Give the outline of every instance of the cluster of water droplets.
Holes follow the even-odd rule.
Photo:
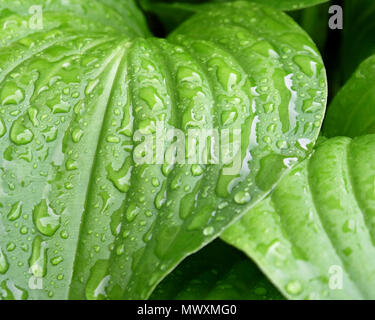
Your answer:
[[[208,241],[253,202],[260,198],[277,181],[281,174],[308,151],[320,125],[324,102],[325,84],[321,62],[305,35],[292,28],[293,34],[277,35],[277,41],[257,28],[259,17],[275,28],[281,27],[278,22],[256,11],[230,19],[222,12],[211,13],[206,21],[207,35],[202,34],[199,22],[166,41],[154,39],[125,40],[100,33],[89,37],[66,30],[62,33],[54,30],[42,35],[37,33],[21,40],[25,47],[9,53],[0,67],[0,152],[4,160],[0,162],[0,194],[6,194],[6,202],[0,206],[2,216],[6,215],[5,234],[21,234],[5,246],[0,246],[0,274],[7,276],[11,264],[17,264],[26,279],[43,279],[43,292],[49,297],[67,295],[66,288],[70,286],[69,297],[105,298],[108,290],[121,296],[125,290],[132,295],[141,290],[142,297],[185,255]],[[240,169],[238,174],[224,175],[225,166],[203,163],[178,165],[172,161],[175,151],[173,143],[165,141],[165,164],[134,164],[134,157],[141,143],[133,138],[136,130],[145,136],[155,134],[158,121],[168,129],[178,128],[186,133],[188,129],[241,129]],[[216,141],[211,137],[205,148],[211,150]],[[140,283],[148,284],[139,290]]]

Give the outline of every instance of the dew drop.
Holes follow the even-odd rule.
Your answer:
[[[308,150],[309,148],[309,146],[308,146],[311,142],[311,140],[310,139],[306,139],[300,138],[302,139],[298,139],[298,143],[300,147],[304,150]]]
[[[116,251],[116,255],[120,256],[121,255],[125,252],[125,248],[124,244],[119,244],[121,245],[117,246]]]
[[[5,84],[1,93],[1,100],[3,105],[19,104],[20,103],[24,100],[24,94],[23,90],[17,87],[17,85],[11,82],[9,82]]]
[[[165,180],[161,189],[155,198],[154,204],[157,209],[161,209],[161,208],[166,201],[166,195],[167,197],[166,191],[166,187],[167,185]]]
[[[65,166],[66,170],[71,171],[75,170],[77,169],[77,165],[76,161],[72,160],[73,159],[68,159],[65,164]]]
[[[52,111],[54,114],[67,113],[70,111],[71,107],[68,103],[64,102],[57,104],[53,106]]]
[[[224,201],[220,203],[219,202],[218,209],[221,210],[227,207],[228,206],[228,202]]]
[[[58,256],[51,259],[51,264],[55,266],[61,263],[62,261],[63,263],[63,258],[60,256]]]
[[[160,97],[157,92],[156,88],[151,86],[147,87],[145,87],[140,89],[139,91],[139,95],[142,100],[146,102],[147,105],[151,110],[158,107],[159,106],[163,105],[162,101]]]
[[[83,134],[83,130],[80,128],[75,128],[72,133],[72,138],[73,142],[78,143],[81,139]]]
[[[176,190],[180,188],[181,186],[181,177],[180,175],[176,175],[174,179],[171,182],[170,186],[171,190]]]
[[[114,135],[111,135],[107,137],[106,140],[107,142],[112,143],[118,143],[120,142],[120,138],[118,136]]]
[[[292,295],[297,295],[302,292],[303,287],[302,287],[301,283],[297,280],[292,280],[294,281],[291,281],[287,284],[286,289],[287,292]]]
[[[66,230],[62,230],[60,233],[61,238],[64,239],[68,239],[69,235],[67,231]]]
[[[160,182],[158,178],[154,177],[153,177],[151,181],[153,186],[156,187],[158,187],[160,184]]]
[[[209,236],[213,234],[214,232],[214,227],[211,226],[209,227],[204,228],[203,233],[205,236]]]
[[[18,118],[13,124],[10,131],[10,138],[12,142],[18,145],[24,145],[29,143],[33,140],[34,136],[34,135],[31,130],[25,127],[23,123],[23,119],[22,118]]]
[[[132,172],[131,159],[129,156],[125,161],[123,165],[118,171],[114,170],[111,166],[107,167],[107,170],[108,178],[114,185],[118,190],[124,193],[125,193],[129,190],[130,186],[131,174]]]
[[[91,94],[94,89],[95,89],[99,82],[99,79],[95,79],[93,80],[92,80],[88,83],[85,91],[86,95],[87,95]]]
[[[7,216],[10,221],[14,221],[18,219],[20,216],[22,212],[22,202],[20,201],[16,202],[18,203],[13,204],[13,205]]]
[[[237,119],[238,115],[236,111],[234,110],[232,111],[224,111],[221,116],[221,118],[223,126],[227,126],[231,124]]]
[[[57,230],[60,226],[60,217],[54,213],[52,209],[47,205],[47,202],[44,198],[39,204],[34,207],[33,214],[33,220],[39,232],[47,236],[53,236]]]
[[[26,226],[22,226],[20,230],[20,232],[22,235],[26,235],[28,232],[29,231],[27,227]]]
[[[29,262],[30,271],[34,276],[38,278],[42,278],[46,275],[47,269],[47,253],[46,242],[42,241],[42,239],[40,236],[36,236],[33,242],[32,249],[32,253]]]
[[[174,167],[174,163],[166,162],[162,165],[162,172],[165,177],[167,177],[173,169]]]
[[[277,145],[278,148],[282,149],[286,149],[288,148],[288,144],[287,141],[283,140],[279,140],[281,141],[278,141],[276,145]]]
[[[9,267],[9,264],[6,256],[1,248],[0,249],[0,274],[4,274],[8,271]]]
[[[140,210],[136,205],[135,203],[131,203],[127,210],[125,215],[128,222],[130,222],[134,221],[136,217],[137,217],[140,211]]]
[[[249,193],[245,191],[239,191],[234,197],[234,201],[238,204],[244,204],[248,203],[251,199],[251,197]]]
[[[85,291],[86,298],[89,300],[103,300],[107,298],[106,289],[108,286],[110,280],[110,276],[108,273],[109,264],[107,260],[98,260],[95,264],[90,270],[90,274]]]
[[[10,242],[8,243],[6,248],[8,252],[11,252],[15,250],[16,248],[16,246],[14,242]]]
[[[47,142],[51,142],[56,140],[58,131],[56,127],[48,126],[44,131],[43,129],[43,134]]]
[[[153,233],[154,228],[155,224],[152,224],[149,230],[143,235],[142,240],[146,243],[147,243],[152,239]]]
[[[194,164],[193,166],[192,164],[191,171],[194,177],[195,176],[199,176],[203,173],[203,169],[200,165],[196,164]]]
[[[59,276],[58,274],[56,278],[58,278],[56,279],[60,281],[64,279],[64,276],[62,274],[59,274]]]
[[[0,117],[0,138],[5,135],[6,131],[6,127],[3,119]]]

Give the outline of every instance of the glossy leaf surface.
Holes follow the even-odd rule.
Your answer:
[[[310,153],[319,132],[326,103],[326,80],[324,66],[312,41],[289,17],[273,9],[254,4],[241,3],[220,5],[195,16],[166,40],[149,38],[142,17],[131,1],[96,1],[44,2],[43,29],[29,28],[30,19],[25,2],[1,0],[2,20],[0,71],[0,187],[1,236],[0,277],[2,298],[58,299],[147,298],[158,283],[183,259],[213,240],[230,224],[269,192],[289,168]],[[220,164],[176,164],[172,162],[162,164],[137,164],[134,159],[142,146],[141,140],[134,137],[151,138],[160,122],[164,129],[180,129],[185,137],[189,129],[241,130],[240,170],[238,174],[224,174],[227,168]],[[173,143],[164,142],[165,154],[173,154]]]
[[[143,9],[158,16],[165,27],[167,31],[171,31],[177,26],[196,12],[208,10],[210,6],[222,3],[229,3],[235,0],[194,0],[190,1],[184,0],[140,0],[140,4]],[[247,2],[258,3],[272,7],[284,11],[291,11],[309,7],[328,2],[328,0],[247,0]]]
[[[242,128],[241,173],[235,176],[223,175],[221,166],[208,166],[199,174],[193,174],[194,168],[188,165],[179,166],[166,177],[159,171],[144,176],[156,176],[160,183],[155,194],[165,193],[164,185],[168,186],[164,205],[158,214],[154,214],[150,217],[140,214],[132,225],[124,220],[120,234],[125,234],[127,239],[117,239],[116,247],[124,246],[128,251],[117,256],[112,253],[111,272],[115,284],[111,290],[117,298],[124,290],[127,297],[147,297],[157,283],[183,258],[209,242],[247,209],[263,197],[272,188],[287,169],[311,149],[320,125],[325,97],[325,74],[318,57],[311,52],[312,43],[288,17],[274,10],[244,3],[225,5],[195,16],[170,36],[169,42],[185,49],[174,51],[167,42],[164,56],[169,56],[169,66],[184,63],[184,69],[177,70],[177,101],[182,119],[178,124],[185,130],[192,126],[203,128]],[[155,198],[151,193],[148,207],[137,204],[145,212],[155,212],[153,205]],[[196,94],[205,99],[204,107],[190,103],[197,99]],[[147,187],[137,185],[136,190],[150,190],[150,183],[146,178]],[[201,115],[194,122],[191,117],[192,111]],[[143,233],[139,231],[139,224],[147,221]],[[132,264],[134,273],[121,272],[122,268],[128,270]],[[152,229],[152,238],[145,242],[145,235],[150,234]],[[274,28],[270,30],[271,23],[276,23],[281,29]],[[120,283],[124,277],[128,279],[122,289]],[[232,121],[226,117],[231,113],[236,115]],[[130,199],[137,199],[141,196],[134,193]],[[133,236],[137,241],[126,241]],[[257,23],[259,18],[264,24]],[[131,257],[130,252],[137,253]]]
[[[296,167],[282,180],[270,197],[251,210],[237,223],[224,232],[223,239],[248,254],[287,297],[293,299],[374,299],[375,295],[374,287],[375,281],[374,213],[375,189],[374,183],[375,173],[375,135],[370,135],[353,139],[347,138],[333,138],[319,145],[313,156]]]

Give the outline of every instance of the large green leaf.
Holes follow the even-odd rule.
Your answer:
[[[248,212],[241,220],[226,231],[223,236],[224,240],[247,253],[287,297],[294,299],[375,299],[375,293],[375,227],[374,222],[375,180],[375,135],[371,135],[353,139],[340,137],[331,139],[319,145],[312,157],[298,165],[280,183],[270,197]]]
[[[0,277],[3,298],[90,298],[147,298],[158,283],[183,259],[214,239],[231,223],[269,193],[284,173],[296,162],[310,153],[319,132],[326,103],[326,80],[324,66],[312,41],[289,17],[273,9],[255,4],[239,3],[216,6],[193,17],[167,40],[148,38],[142,18],[131,1],[94,1],[44,2],[43,30],[28,28],[27,5],[36,1],[21,2],[0,0],[2,19],[0,74],[0,155],[1,268]],[[135,157],[144,143],[132,137],[139,132],[146,139],[152,137],[159,122],[166,129],[181,129],[184,136],[190,128],[241,130],[240,172],[227,176],[223,164],[136,164]],[[166,154],[173,154],[175,146],[165,141]],[[206,147],[215,149],[213,139]]]
[[[375,132],[375,54],[362,63],[345,85],[336,96],[330,105],[324,125],[324,134],[329,137],[340,136],[354,137]]]
[[[126,80],[127,75],[125,54],[131,43],[131,37],[147,35],[142,17],[132,2],[102,1],[14,1],[1,0],[0,69],[0,120],[1,126],[0,155],[0,203],[1,217],[0,240],[3,264],[0,273],[1,297],[5,299],[18,298],[65,298],[76,293],[74,288],[83,286],[73,274],[81,268],[90,267],[90,260],[86,260],[86,255],[108,258],[110,245],[113,241],[110,231],[110,213],[122,204],[123,193],[110,185],[109,178],[113,171],[122,166],[129,151],[120,144],[111,143],[112,134],[124,144],[131,139],[118,133],[124,115],[129,113],[126,97]],[[32,16],[28,15],[29,8],[36,4],[43,5],[43,29],[29,27]],[[88,245],[82,255],[78,248]]]
[[[318,56],[310,52],[311,44],[306,36],[288,17],[273,10],[244,3],[225,5],[196,15],[173,34],[169,40],[187,49],[186,53],[195,59],[189,58],[188,78],[181,72],[185,79],[195,78],[190,71],[195,70],[202,80],[209,79],[209,87],[202,92],[209,92],[205,108],[196,110],[203,113],[198,119],[206,119],[206,123],[196,125],[203,127],[227,128],[226,117],[229,111],[239,115],[229,127],[242,129],[243,145],[241,159],[242,167],[241,174],[236,176],[226,176],[222,174],[220,166],[208,166],[202,175],[195,176],[190,173],[195,170],[190,166],[179,167],[166,178],[159,174],[162,185],[168,185],[166,204],[158,215],[151,217],[139,216],[139,220],[130,226],[124,223],[120,234],[132,234],[137,241],[127,241],[127,247],[137,254],[132,256],[127,252],[118,256],[112,255],[112,276],[116,284],[121,284],[121,278],[128,278],[121,291],[115,286],[113,291],[126,292],[125,296],[132,298],[146,297],[155,285],[185,256],[195,251],[220,233],[231,222],[264,196],[277,182],[286,169],[312,146],[322,117],[322,105],[325,101],[325,74]],[[191,123],[191,98],[195,97],[196,87],[178,80],[179,72],[177,72],[177,89],[181,113],[187,115],[187,120]],[[152,238],[145,244],[144,237],[139,231],[139,224],[143,221],[148,221],[148,228],[143,229],[146,235],[152,230]],[[182,55],[174,61],[173,50],[167,47],[166,53],[172,66],[183,61]],[[129,269],[132,263],[135,273],[121,272],[122,268]],[[122,248],[124,240],[119,238],[115,246]],[[153,211],[154,197],[150,197],[150,206]],[[186,131],[186,122],[179,125]],[[317,75],[319,79],[314,83],[310,83]],[[292,84],[287,82],[290,77],[294,79]],[[299,107],[293,107],[300,98]],[[131,199],[138,199],[138,195],[134,194]],[[305,139],[310,131],[312,137]],[[136,191],[143,189],[137,185]],[[301,88],[297,88],[300,79]],[[256,92],[249,90],[256,87]],[[258,24],[258,19],[264,23]]]
[[[279,300],[283,298],[275,288],[249,259],[237,250],[219,240],[215,240],[213,243],[208,245],[197,253],[189,257],[178,266],[166,279],[161,282],[152,295],[151,299],[163,300],[167,299],[188,300],[243,300],[247,299],[252,300]]]

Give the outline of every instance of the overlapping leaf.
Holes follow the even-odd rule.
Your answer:
[[[375,53],[375,41],[374,37],[375,27],[375,22],[373,18],[375,11],[375,3],[371,0],[363,0],[359,1],[351,0],[344,0],[344,18],[343,41],[340,58],[341,60],[340,70],[341,80],[346,81],[363,60]]]
[[[157,15],[169,32],[196,12],[208,10],[210,6],[222,3],[228,3],[236,1],[234,0],[195,0],[191,1],[183,0],[139,0],[140,4],[145,11],[151,12]],[[252,3],[258,3],[272,7],[284,11],[291,11],[313,6],[322,3],[328,2],[328,0],[245,0]]]
[[[347,138],[333,138],[321,144],[311,158],[303,162],[290,172],[281,182],[270,197],[248,212],[242,220],[225,231],[223,239],[247,253],[289,299],[371,299],[375,297],[374,286],[375,282],[374,239],[375,234],[374,221],[375,136],[370,135],[353,139]]]
[[[147,38],[143,20],[131,1],[44,1],[43,26],[42,30],[30,28],[26,5],[35,3],[1,0],[0,4],[2,24],[0,70],[0,227],[0,281],[2,298],[73,298],[147,298],[157,284],[184,258],[214,239],[231,223],[266,195],[293,164],[309,154],[319,132],[326,102],[326,82],[324,66],[312,41],[289,17],[271,8],[243,2],[218,6],[195,16],[166,40]],[[180,165],[171,163],[136,165],[134,155],[143,143],[132,138],[138,132],[146,138],[153,135],[158,122],[166,129],[181,129],[185,134],[189,128],[242,130],[241,169],[238,175],[225,175],[221,164]],[[164,148],[170,153],[174,145],[166,141]]]
[[[354,137],[366,134],[375,133],[375,116],[374,112],[375,108],[375,54],[364,61],[337,95],[331,103],[326,116],[324,127],[324,133],[327,137],[342,136]]]
[[[373,299],[375,294],[372,290],[373,282],[373,263],[366,258],[373,250],[373,194],[372,185],[374,170],[373,164],[375,136],[365,136],[352,141],[348,138],[335,138],[324,143],[310,159],[301,164],[283,179],[270,198],[264,201],[251,211],[238,223],[225,232],[223,238],[243,250],[256,261],[265,272],[289,298],[345,299]],[[374,90],[375,60],[373,56],[363,62],[330,104],[324,126],[324,134],[329,137],[341,136],[358,137],[365,134],[373,133],[375,97]]]
[[[289,11],[314,6],[318,4],[324,3],[330,1],[328,0],[247,0],[253,2],[260,3],[271,6],[280,10]],[[224,2],[227,0],[219,0],[218,1]]]

